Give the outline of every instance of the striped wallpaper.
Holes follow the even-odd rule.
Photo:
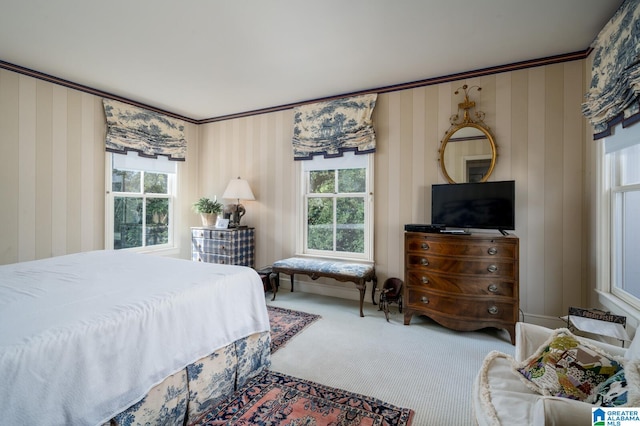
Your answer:
[[[587,144],[591,137],[579,110],[585,90],[585,59],[452,82],[380,94],[373,117],[379,145],[375,158],[375,259],[380,283],[389,276],[403,277],[403,227],[405,223],[430,223],[430,184],[445,182],[438,165],[438,147],[461,98],[453,94],[463,84],[482,86],[482,91],[471,93],[495,137],[499,155],[492,180],[517,180],[516,233],[520,238],[521,307],[526,316],[551,318],[563,314],[569,305],[587,306],[592,282],[586,276],[592,221],[587,203],[593,164]],[[105,127],[100,97],[0,69],[0,245],[0,265],[104,247],[104,161],[103,142]],[[180,257],[189,258],[189,226],[198,225],[199,219],[190,209],[190,204],[201,196],[221,196],[229,180],[240,176],[250,182],[257,201],[244,202],[247,212],[242,223],[256,227],[258,268],[295,252],[294,184],[297,176],[290,146],[293,116],[292,109],[204,124],[187,124],[188,160],[180,166]],[[347,284],[323,286],[329,293],[356,298],[357,291]]]

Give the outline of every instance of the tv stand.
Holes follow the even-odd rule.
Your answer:
[[[455,330],[470,331],[487,327],[504,328],[509,332],[511,343],[515,345],[515,325],[518,320],[519,306],[519,240],[515,235],[503,236],[477,233],[472,235],[465,235],[405,232],[405,251],[404,324],[409,325],[413,314],[425,315],[442,325]]]
[[[509,234],[508,232],[502,229],[499,229],[499,232],[504,236],[508,236]]]

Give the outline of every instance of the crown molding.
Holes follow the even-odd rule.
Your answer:
[[[187,117],[165,110],[161,109],[145,104],[120,96],[67,80],[54,76],[17,65],[0,60],[0,69],[4,69],[62,86],[73,89],[100,97],[106,98],[122,102],[146,109],[179,119],[192,123],[198,124],[198,120]]]
[[[115,100],[160,113],[198,125],[246,117],[291,109],[303,105],[319,102],[328,101],[345,97],[376,93],[378,94],[410,89],[477,77],[560,63],[586,59],[593,49],[589,48],[585,50],[524,61],[458,73],[410,82],[342,94],[321,98],[248,111],[203,119],[195,119],[164,110],[126,98],[37,71],[6,62],[0,60],[0,68],[4,69],[97,96]]]

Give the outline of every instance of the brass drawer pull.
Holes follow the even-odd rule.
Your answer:
[[[425,304],[428,304],[429,303],[429,299],[425,296],[424,295],[421,299],[421,302]]]
[[[498,312],[498,308],[494,305],[495,306],[491,306],[488,310],[488,313],[492,315],[496,315]]]
[[[493,255],[497,254],[498,251],[496,247],[490,247],[487,252],[488,252],[489,255]]]
[[[494,284],[490,284],[488,287],[488,291],[492,293],[496,293],[498,289],[498,287]]]
[[[492,264],[487,267],[487,270],[492,273],[496,272],[498,271],[498,267],[496,265]]]
[[[428,284],[429,282],[428,278],[425,276],[424,275],[421,279],[422,283],[424,284]]]
[[[430,248],[428,244],[426,243],[422,243],[421,248],[424,250],[428,250]]]
[[[427,266],[429,263],[427,259],[426,258],[422,258],[420,261],[420,264],[424,266]]]

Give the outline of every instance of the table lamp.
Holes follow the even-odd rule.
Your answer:
[[[232,227],[240,227],[240,219],[246,212],[244,205],[240,204],[240,200],[255,200],[254,195],[247,181],[239,177],[236,179],[232,179],[227,186],[222,196],[225,199],[233,199],[237,200],[237,204],[231,206],[232,217],[229,226]]]

